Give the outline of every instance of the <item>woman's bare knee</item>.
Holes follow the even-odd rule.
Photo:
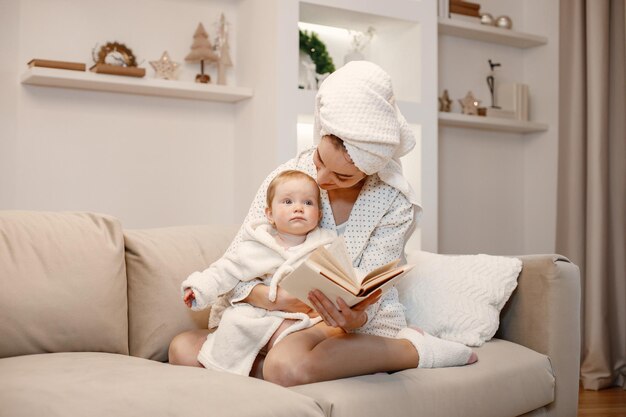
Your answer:
[[[265,360],[263,367],[263,378],[268,381],[287,387],[312,383],[326,380],[324,370],[325,360],[317,355],[315,351],[302,352],[301,354],[296,356],[290,355],[282,355],[277,352],[270,351]]]
[[[328,379],[325,375],[323,361],[314,354],[310,353],[305,355],[297,361],[282,360],[281,358],[274,358],[268,362],[267,357],[264,364],[263,371],[264,379],[282,386],[288,387],[319,382]]]
[[[197,360],[198,354],[209,332],[208,330],[195,330],[185,332],[178,335],[171,341],[168,352],[169,364],[188,366],[203,367]]]
[[[297,385],[299,385],[298,374],[296,368],[297,364],[285,357],[278,355],[272,355],[271,351],[266,357],[263,366],[263,376],[264,380],[286,387]]]

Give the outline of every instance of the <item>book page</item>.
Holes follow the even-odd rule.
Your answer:
[[[366,283],[364,283],[358,295],[365,295],[370,293],[372,289],[375,289],[389,281],[394,281],[401,276],[412,269],[415,265],[411,264],[407,264],[402,266],[389,270],[377,276],[372,278]]]
[[[306,264],[309,268],[317,271],[321,275],[325,277],[325,279],[330,280],[338,285],[355,294],[359,291],[359,288],[352,282],[350,278],[346,277],[342,272],[334,269],[333,265],[318,263],[316,259],[310,257],[302,264]]]
[[[323,293],[334,303],[336,303],[336,297],[342,297],[349,305],[353,305],[362,300],[362,297],[358,297],[353,294],[359,291],[348,291],[343,286],[339,285],[322,274],[317,265],[312,262],[305,261],[290,274],[285,277],[278,285],[311,307],[313,307],[309,302],[307,297],[310,291],[315,289],[319,290]]]
[[[350,280],[346,275],[342,267],[337,265],[334,261],[333,257],[327,249],[323,247],[319,247],[308,256],[307,261],[313,262],[323,268],[332,271],[336,275],[340,276],[344,279],[349,281]]]
[[[349,276],[355,285],[359,283],[354,272],[354,269],[352,265],[352,261],[347,249],[343,236],[340,236],[328,246],[327,250],[341,267]]]
[[[338,237],[327,248],[321,247],[317,249],[310,255],[308,259],[331,271],[340,276],[347,281],[351,282],[353,287],[359,286],[359,281],[356,276],[354,269],[351,263],[351,259],[342,237]]]
[[[397,267],[397,266],[400,261],[401,260],[397,259],[373,270],[361,278],[360,284],[363,285],[380,275],[384,273]]]

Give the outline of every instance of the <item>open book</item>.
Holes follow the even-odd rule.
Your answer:
[[[335,305],[337,297],[341,297],[349,306],[355,305],[380,288],[384,293],[395,284],[396,280],[410,270],[415,265],[408,265],[398,266],[399,260],[394,261],[378,268],[363,276],[359,276],[358,271],[354,269],[343,238],[339,236],[328,248],[320,247],[314,251],[291,273],[282,279],[279,285],[288,292],[308,305],[312,307],[307,298],[309,292],[315,289],[321,290]]]

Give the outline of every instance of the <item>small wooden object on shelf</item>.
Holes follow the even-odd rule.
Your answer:
[[[480,4],[463,1],[452,0],[450,3],[449,8],[450,13],[454,13],[469,16],[480,18]]]
[[[98,63],[91,67],[90,71],[97,73],[103,74],[118,75],[128,76],[141,78],[145,76],[145,68],[133,67],[126,67],[101,63]]]
[[[61,69],[71,70],[78,71],[85,71],[87,65],[83,63],[63,61],[52,60],[38,59],[32,59],[26,64],[30,67],[41,67]]]
[[[209,74],[205,74],[204,69],[204,61],[211,63],[217,62],[219,58],[214,50],[208,34],[201,22],[199,23],[193,37],[194,40],[190,48],[191,50],[185,58],[186,62],[201,62],[201,73],[196,75],[195,81],[204,84],[210,83],[211,78]]]

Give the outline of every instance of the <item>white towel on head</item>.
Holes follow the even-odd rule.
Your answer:
[[[408,124],[396,105],[390,76],[378,66],[368,61],[352,61],[328,76],[319,88],[316,98],[314,130],[314,139],[317,144],[324,135],[332,134],[342,139],[347,150],[357,168],[369,175],[377,173],[381,180],[402,192],[414,204],[418,204],[416,196],[402,172],[400,158],[415,147],[415,138]]]

